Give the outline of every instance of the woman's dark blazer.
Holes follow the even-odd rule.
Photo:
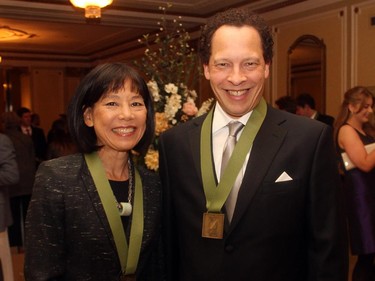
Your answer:
[[[75,154],[40,163],[37,173],[32,196],[26,220],[25,274],[26,280],[91,280],[104,281],[118,280],[121,269],[119,260],[111,230],[97,191],[82,154]],[[150,265],[154,259],[154,251],[158,248],[160,221],[159,213],[160,195],[160,184],[158,176],[154,173],[146,169],[139,169],[142,180],[144,197],[144,231],[141,252],[137,270],[137,280],[157,280],[158,273],[152,272],[155,268]],[[127,229],[127,239],[129,236],[129,229]]]

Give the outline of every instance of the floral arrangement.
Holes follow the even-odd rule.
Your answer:
[[[209,99],[203,102],[199,110],[196,105],[197,93],[193,87],[198,84],[202,72],[197,53],[195,49],[189,45],[190,35],[185,30],[179,21],[181,18],[168,21],[166,18],[166,10],[172,6],[168,3],[167,7],[159,7],[163,12],[162,20],[157,23],[159,27],[159,32],[153,36],[146,34],[138,42],[146,46],[144,56],[138,61],[134,61],[135,65],[146,75],[149,80],[147,84],[154,101],[155,113],[155,139],[148,151],[144,160],[147,167],[152,170],[158,171],[158,138],[160,134],[170,128],[207,112],[212,105],[213,99]]]

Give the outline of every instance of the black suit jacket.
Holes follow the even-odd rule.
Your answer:
[[[34,188],[26,220],[25,275],[26,280],[34,281],[43,280],[67,280],[118,281],[121,270],[120,263],[112,233],[98,193],[85,161],[81,154],[75,154],[40,163],[37,173]],[[153,256],[157,251],[160,226],[160,182],[158,176],[154,173],[145,169],[139,169],[142,180],[144,200],[144,231],[141,252],[137,269],[137,280],[160,280],[157,256]],[[126,233],[129,240],[129,228]]]
[[[318,112],[317,113],[315,117],[315,119],[328,125],[332,127],[334,123],[335,118],[329,115],[322,114]]]
[[[231,224],[225,227],[225,237],[221,240],[201,238],[202,214],[207,210],[200,169],[200,131],[204,116],[169,130],[160,136],[160,172],[164,194],[164,222],[169,280],[204,281],[234,280],[239,281],[347,281],[347,262],[346,233],[338,202],[339,180],[332,139],[332,130],[322,123],[274,109],[268,106],[268,111],[264,121],[254,141]],[[275,182],[284,171],[293,179],[283,182]]]
[[[32,126],[32,135],[31,135],[34,145],[35,155],[37,159],[37,164],[46,159],[46,155],[47,145],[46,138],[43,129],[36,127]]]

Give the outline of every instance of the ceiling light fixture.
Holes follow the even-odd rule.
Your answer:
[[[114,1],[112,0],[70,0],[70,1],[75,7],[84,8],[85,10],[85,15],[86,19],[100,19],[101,17],[101,8],[105,7],[109,5]]]

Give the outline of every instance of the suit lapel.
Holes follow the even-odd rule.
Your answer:
[[[260,187],[269,167],[280,148],[287,132],[280,124],[286,120],[284,118],[280,118],[275,109],[268,107],[267,115],[254,141],[242,184],[239,193],[235,211],[232,221],[229,227],[225,227],[228,236],[232,230],[240,220]],[[193,125],[188,132],[188,137],[193,159],[197,172],[202,183],[200,165],[200,143],[201,127],[204,120],[205,116],[203,116],[192,121]],[[211,163],[213,163],[213,159],[211,159]]]
[[[267,172],[285,137],[287,131],[279,125],[285,119],[280,119],[275,116],[273,109],[269,107],[266,117],[254,141],[241,187],[239,191],[235,212],[230,226],[228,230],[228,234],[234,229],[237,223],[238,223],[258,191]]]
[[[192,155],[194,163],[194,167],[196,168],[196,172],[199,176],[200,180],[201,183],[202,181],[201,173],[200,152],[200,142],[201,130],[202,124],[206,116],[205,114],[202,118],[198,118],[193,120],[193,125],[188,132],[188,136],[190,145],[190,150],[192,153]],[[211,159],[211,160],[213,164],[213,160]]]

